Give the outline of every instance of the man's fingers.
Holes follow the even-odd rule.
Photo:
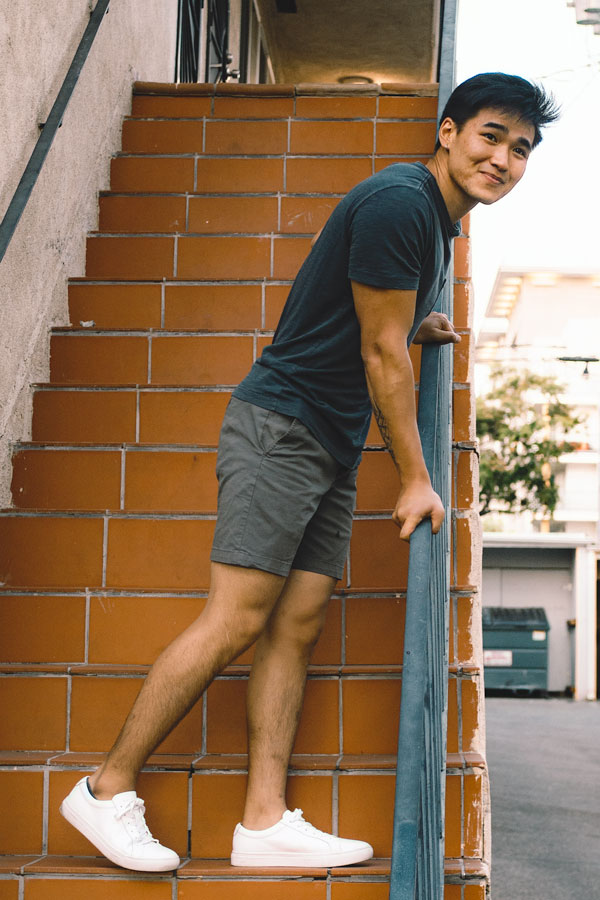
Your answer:
[[[410,537],[418,525],[426,518],[431,518],[432,533],[437,534],[440,530],[445,517],[445,512],[443,508],[436,508],[425,516],[413,515],[409,515],[403,520],[398,520],[397,523],[400,528],[400,532],[399,536],[401,540],[409,541]]]
[[[433,534],[437,534],[440,530],[445,517],[445,512],[442,507],[442,509],[434,511],[431,517],[432,521],[432,530]]]
[[[422,520],[422,517],[416,516],[408,516],[404,521],[401,527],[399,538],[402,540],[409,541],[411,535]]]

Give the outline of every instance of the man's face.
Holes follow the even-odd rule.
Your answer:
[[[509,113],[486,107],[474,117],[466,121],[460,130],[451,119],[444,120],[440,129],[440,141],[448,150],[448,173],[455,186],[471,200],[489,205],[507,195],[523,176],[532,147],[535,133],[534,126]]]

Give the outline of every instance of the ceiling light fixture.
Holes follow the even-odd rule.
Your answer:
[[[346,75],[340,77],[337,79],[338,83],[343,84],[372,84],[374,83],[373,79],[367,76],[359,75]]]

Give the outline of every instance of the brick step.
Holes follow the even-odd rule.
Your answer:
[[[436,135],[435,113],[428,119],[389,117],[381,113],[376,117],[376,104],[371,103],[371,116],[321,117],[308,115],[302,118],[288,115],[266,115],[263,108],[260,120],[241,115],[236,118],[201,115],[196,117],[156,116],[132,116],[124,118],[122,132],[122,151],[131,153],[186,154],[265,156],[291,155],[373,156],[426,155],[433,153]]]
[[[289,900],[387,900],[389,893],[390,858],[374,859],[363,865],[327,870],[302,870],[242,869],[229,866],[228,860],[186,859],[177,873],[158,875],[127,873],[102,858],[87,856],[0,856],[0,889],[8,900],[80,900],[82,894],[95,900],[100,876],[110,876],[110,897],[114,900],[137,900],[141,890],[159,900],[281,900],[283,891]],[[444,900],[484,900],[486,879],[489,875],[488,867],[479,859],[447,859],[445,863],[445,885]],[[106,890],[106,878],[101,889]]]
[[[32,436],[36,442],[85,443],[101,443],[188,444],[196,446],[217,446],[221,422],[234,386],[164,385],[139,385],[39,384],[34,386]],[[374,419],[366,441],[367,446],[382,447],[383,442]]]
[[[0,512],[0,581],[5,587],[88,588],[168,590],[206,590],[209,582],[209,558],[215,518],[212,514],[173,513],[136,514],[118,511],[101,514],[78,511],[24,511],[9,509]],[[340,584],[360,591],[403,590],[406,586],[408,544],[399,541],[397,528],[387,514],[358,515],[355,522],[350,546],[349,567]],[[461,588],[469,584],[471,565],[471,545],[468,517],[452,521],[455,565],[451,574],[451,585]]]
[[[87,238],[86,276],[94,278],[108,278],[112,280],[218,280],[222,281],[264,279],[277,282],[294,278],[310,250],[312,234],[307,236],[282,235],[270,233],[248,236],[230,235],[128,234],[106,234],[94,233]]]
[[[252,333],[207,334],[165,333],[156,336],[147,332],[96,332],[74,329],[68,332],[53,333],[51,340],[50,383],[102,385],[145,384],[192,386],[236,385],[247,373],[264,346],[271,342],[271,336]]]
[[[15,509],[114,511],[217,513],[216,448],[207,446],[182,447],[178,445],[151,448],[134,444],[112,445],[71,445],[26,444],[17,446],[13,454],[12,496]],[[357,508],[358,512],[391,512],[396,501],[397,483],[394,465],[389,454],[369,449],[363,456],[358,475]]]
[[[35,672],[39,666],[65,674],[79,666],[94,667],[99,674],[102,666],[121,667],[122,675],[131,672],[131,668],[151,665],[162,649],[196,618],[204,606],[206,593],[172,592],[161,594],[146,592],[125,593],[105,590],[61,593],[51,590],[8,591],[0,589],[0,661],[7,672],[7,664]],[[381,674],[386,671],[399,672],[402,664],[405,597],[402,592],[367,593],[354,592],[335,593],[330,603],[323,631],[311,657],[311,665],[334,667],[332,671],[353,674]],[[475,674],[473,644],[467,627],[473,615],[475,597],[468,591],[456,591],[451,594],[450,611],[452,623],[458,624],[458,637],[450,641],[449,662],[451,674]],[[236,663],[247,665],[253,660],[250,648]]]
[[[212,760],[208,760],[208,768],[199,767],[184,771],[156,769],[142,772],[139,781],[139,793],[147,803],[149,828],[166,844],[174,848],[180,855],[225,860],[230,854],[232,829],[241,816],[247,778],[245,769],[212,769]],[[370,768],[353,768],[351,763],[347,769],[319,769],[291,768],[287,800],[291,808],[300,807],[318,828],[368,840],[373,846],[377,857],[390,857],[395,779],[394,767]],[[19,808],[19,822],[5,820],[2,837],[4,851],[15,854],[86,856],[96,853],[90,844],[64,821],[57,810],[61,800],[76,782],[95,767],[88,762],[81,765],[42,765],[17,768],[13,766],[0,769],[0,786],[4,808]],[[480,763],[448,769],[446,779],[446,855],[458,861],[465,857],[474,863],[481,858],[481,813],[487,773]],[[47,811],[47,829],[44,825],[45,807]],[[461,828],[461,812],[465,817]]]
[[[94,330],[77,328],[53,329],[51,340],[50,383],[101,385],[145,384],[191,386],[237,385],[248,372],[255,360],[272,341],[272,332],[248,331],[216,332],[163,331],[157,334],[147,330]],[[409,351],[418,380],[421,353],[419,345]]]
[[[282,234],[314,234],[322,227],[339,201],[339,197],[306,195],[282,196],[275,192],[253,196],[202,195],[194,194],[159,193],[155,190],[152,194],[126,193],[104,194],[100,196],[99,232],[161,234],[171,233],[208,234],[261,234],[275,232]]]
[[[146,329],[176,331],[235,331],[274,330],[288,295],[291,281],[267,282],[263,279],[237,280],[230,283],[210,281],[122,281],[112,279],[72,278],[69,282],[69,300],[70,320],[75,327],[85,323],[85,329]],[[466,324],[466,306],[468,299],[463,284],[458,284],[455,293],[455,326],[464,334],[469,334]]]
[[[111,159],[111,190],[118,192],[187,192],[208,194],[271,193],[343,195],[358,183],[394,162],[426,162],[429,156],[420,156],[395,154],[393,158],[374,158],[365,155],[323,156],[307,155],[291,156],[281,155],[259,156],[199,154],[195,152],[173,154],[120,152]]]
[[[224,283],[141,282],[137,283],[117,282],[109,283],[80,279],[71,279],[69,286],[69,303],[70,319],[74,326],[85,324],[86,329],[151,329],[155,331],[272,331],[276,326],[289,291],[289,283],[267,285],[263,281]]]
[[[0,695],[4,712],[0,730],[4,750],[99,752],[108,750],[117,736],[124,719],[142,685],[148,667],[87,664],[56,664],[49,665],[15,664],[0,668]],[[301,723],[295,746],[295,753],[325,755],[393,754],[396,750],[401,690],[401,665],[371,666],[310,666]],[[194,708],[159,747],[159,753],[192,754],[239,754],[247,751],[245,719],[248,666],[232,666],[217,678]],[[476,720],[481,688],[481,677],[464,674],[463,668],[460,675],[450,674],[448,682],[448,752],[471,752],[476,750]],[[107,625],[96,608],[91,628],[95,642],[107,639]],[[245,661],[252,658],[250,653],[243,656]],[[327,634],[321,648],[327,646]]]
[[[35,441],[46,443],[132,443],[172,445],[217,446],[222,418],[234,387],[196,386],[73,385],[44,384],[34,386],[32,434]],[[367,437],[367,446],[382,447],[382,440],[374,419]]]

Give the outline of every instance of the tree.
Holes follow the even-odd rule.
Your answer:
[[[558,491],[551,465],[561,456],[574,450],[575,445],[565,440],[565,435],[581,422],[559,398],[564,388],[552,377],[542,376],[526,371],[496,367],[491,372],[492,387],[489,393],[477,400],[477,434],[480,440],[480,514],[484,515],[495,509],[510,512],[518,512],[527,509],[551,517],[558,503]]]

